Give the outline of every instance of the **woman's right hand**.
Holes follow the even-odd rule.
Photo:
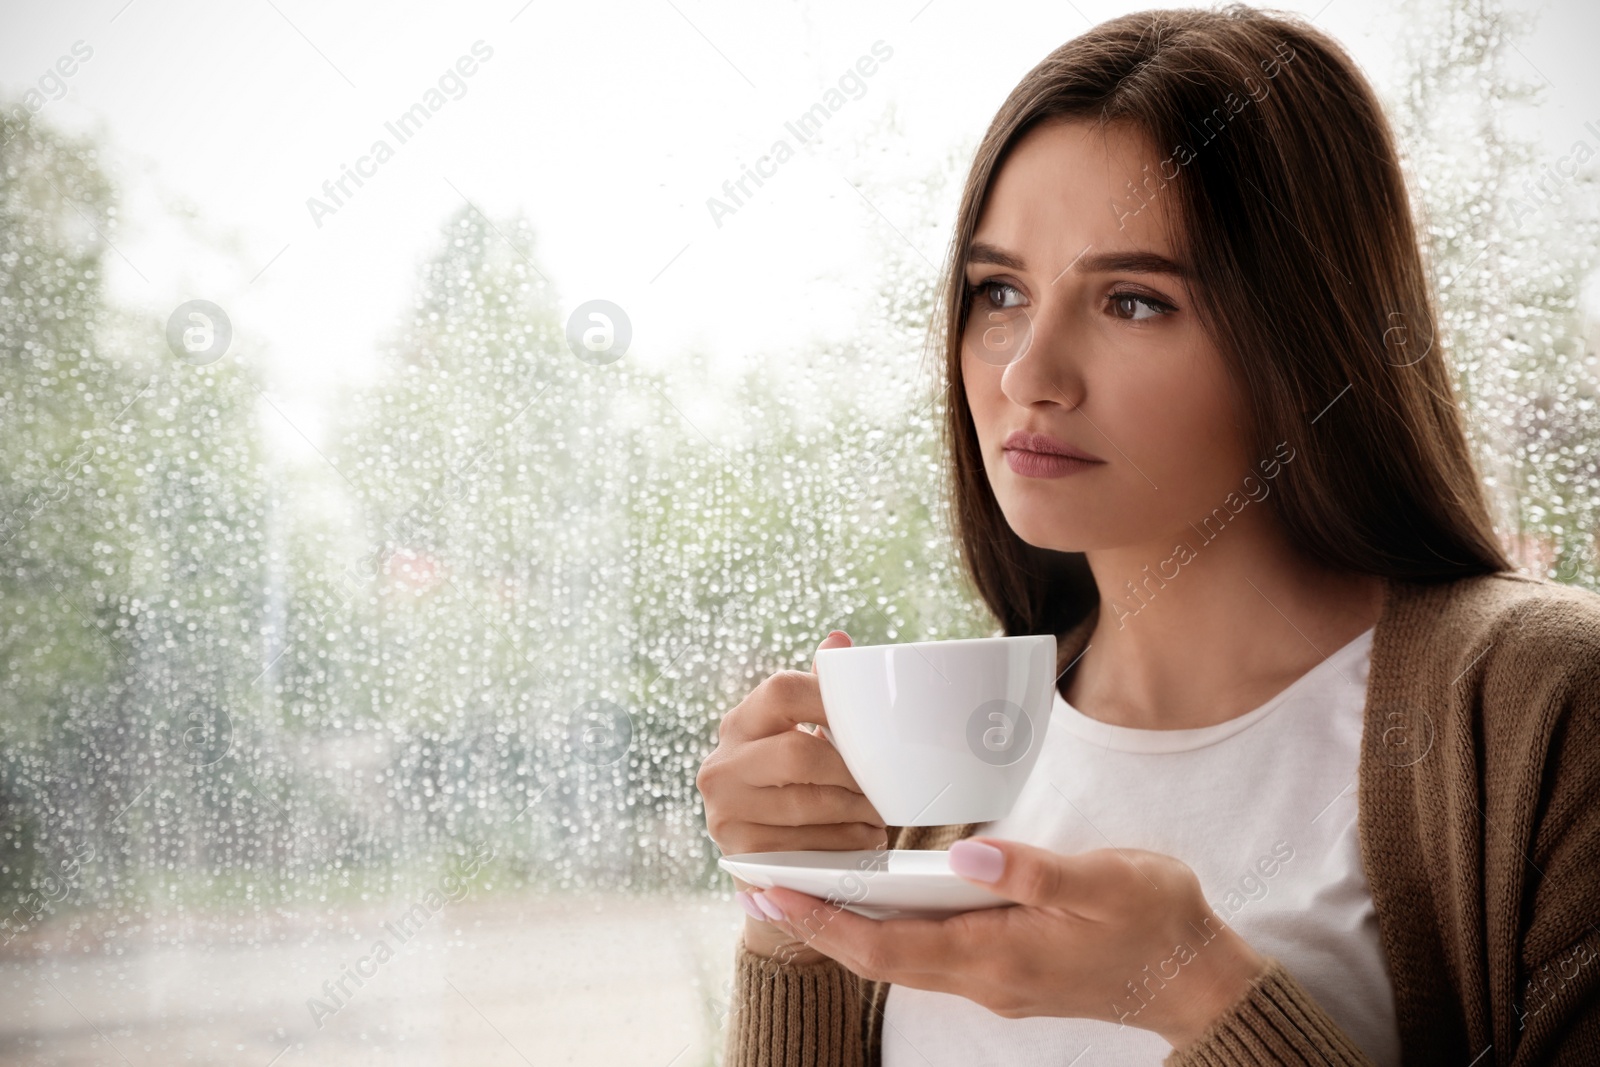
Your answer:
[[[811,672],[785,669],[768,677],[721,720],[717,746],[702,764],[696,782],[705,804],[708,833],[724,855],[772,851],[878,849],[887,843],[886,823],[863,795],[835,747],[824,737],[801,729],[800,723],[827,725],[813,660]],[[751,952],[803,962],[826,957],[794,940],[769,923],[750,918],[743,939]],[[818,648],[849,647],[849,635],[835,629]],[[736,888],[745,892],[754,888],[735,877]]]

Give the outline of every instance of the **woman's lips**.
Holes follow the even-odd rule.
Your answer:
[[[1103,465],[1101,461],[1090,461],[1057,454],[1034,452],[1017,449],[1005,449],[1004,454],[1009,468],[1015,473],[1025,477],[1044,478],[1059,478]]]
[[[1090,462],[1104,462],[1101,458],[1042,432],[1018,429],[1011,432],[1002,443],[1003,450],[1020,450],[1034,453],[1062,455]]]
[[[1045,433],[1018,429],[1007,435],[1002,446],[1007,464],[1013,472],[1026,477],[1057,478],[1080,472],[1105,463],[1101,459]]]

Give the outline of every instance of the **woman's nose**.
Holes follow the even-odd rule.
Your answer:
[[[1083,402],[1085,386],[1081,365],[1082,340],[1073,338],[1074,329],[1069,317],[1047,308],[1045,313],[1025,317],[1025,321],[1011,328],[1016,341],[1007,351],[1001,378],[1001,390],[1015,403],[1024,407],[1043,402],[1052,402],[1075,408]]]

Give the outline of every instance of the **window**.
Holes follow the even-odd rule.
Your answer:
[[[693,780],[723,713],[772,670],[801,666],[832,626],[870,643],[987,634],[994,628],[967,589],[944,523],[937,393],[920,352],[958,182],[990,103],[931,134],[896,125],[889,105],[937,93],[940,61],[975,32],[956,8],[913,7],[884,23],[893,58],[844,10],[825,9],[826,64],[791,68],[782,108],[762,61],[790,15],[641,5],[631,26],[511,4],[476,48],[468,20],[436,13],[368,35],[334,15],[278,6],[181,29],[144,4],[96,24],[64,10],[14,32],[47,66],[11,53],[0,188],[0,934],[1,1054],[9,1062],[712,1062],[720,1053],[738,912],[707,836]],[[1461,6],[1434,34],[1414,34],[1388,89],[1434,261],[1463,403],[1513,551],[1532,572],[1599,589],[1595,328],[1582,303],[1596,237],[1592,182],[1600,130],[1575,124],[1561,152],[1518,139],[1502,112],[1525,82],[1504,12]],[[624,110],[586,110],[584,82],[539,82],[542,60],[615,42],[634,69],[592,56],[591,79],[623,84],[639,124],[711,138],[722,92],[743,125],[711,151],[716,179],[606,135]],[[204,123],[191,143],[212,199],[189,209],[122,150],[149,135],[150,84],[172,88],[161,121],[190,122],[213,91],[233,110],[228,164],[208,160]],[[682,250],[609,246],[637,301],[590,295],[593,250],[542,242],[547,229],[571,237],[563,180],[604,190],[576,208],[598,233],[628,232],[638,200],[683,222]],[[794,318],[728,340],[760,278],[792,279],[782,226],[856,236],[803,254],[871,276],[867,297],[822,275],[766,298]],[[500,209],[466,190],[502,156],[478,154],[486,136],[537,141],[525,200]],[[300,184],[276,186],[293,226],[270,245],[232,185],[260,191],[254,168],[284,179],[291,157]],[[1036,11],[973,48],[1041,55],[1074,29]],[[141,73],[204,51],[225,42],[198,77]],[[975,99],[998,100],[1015,72],[968,73]],[[334,124],[301,114],[354,110],[384,122]],[[409,45],[372,81],[381,40]]]

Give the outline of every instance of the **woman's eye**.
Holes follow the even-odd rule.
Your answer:
[[[1130,292],[1111,293],[1110,299],[1115,316],[1128,321],[1141,321],[1169,313],[1174,310],[1171,306],[1153,298]],[[1148,313],[1140,314],[1136,305],[1144,305]]]
[[[1020,292],[1017,288],[1006,283],[989,280],[968,287],[969,297],[982,297],[984,309],[993,310],[1007,309],[1019,306],[1022,300]]]

